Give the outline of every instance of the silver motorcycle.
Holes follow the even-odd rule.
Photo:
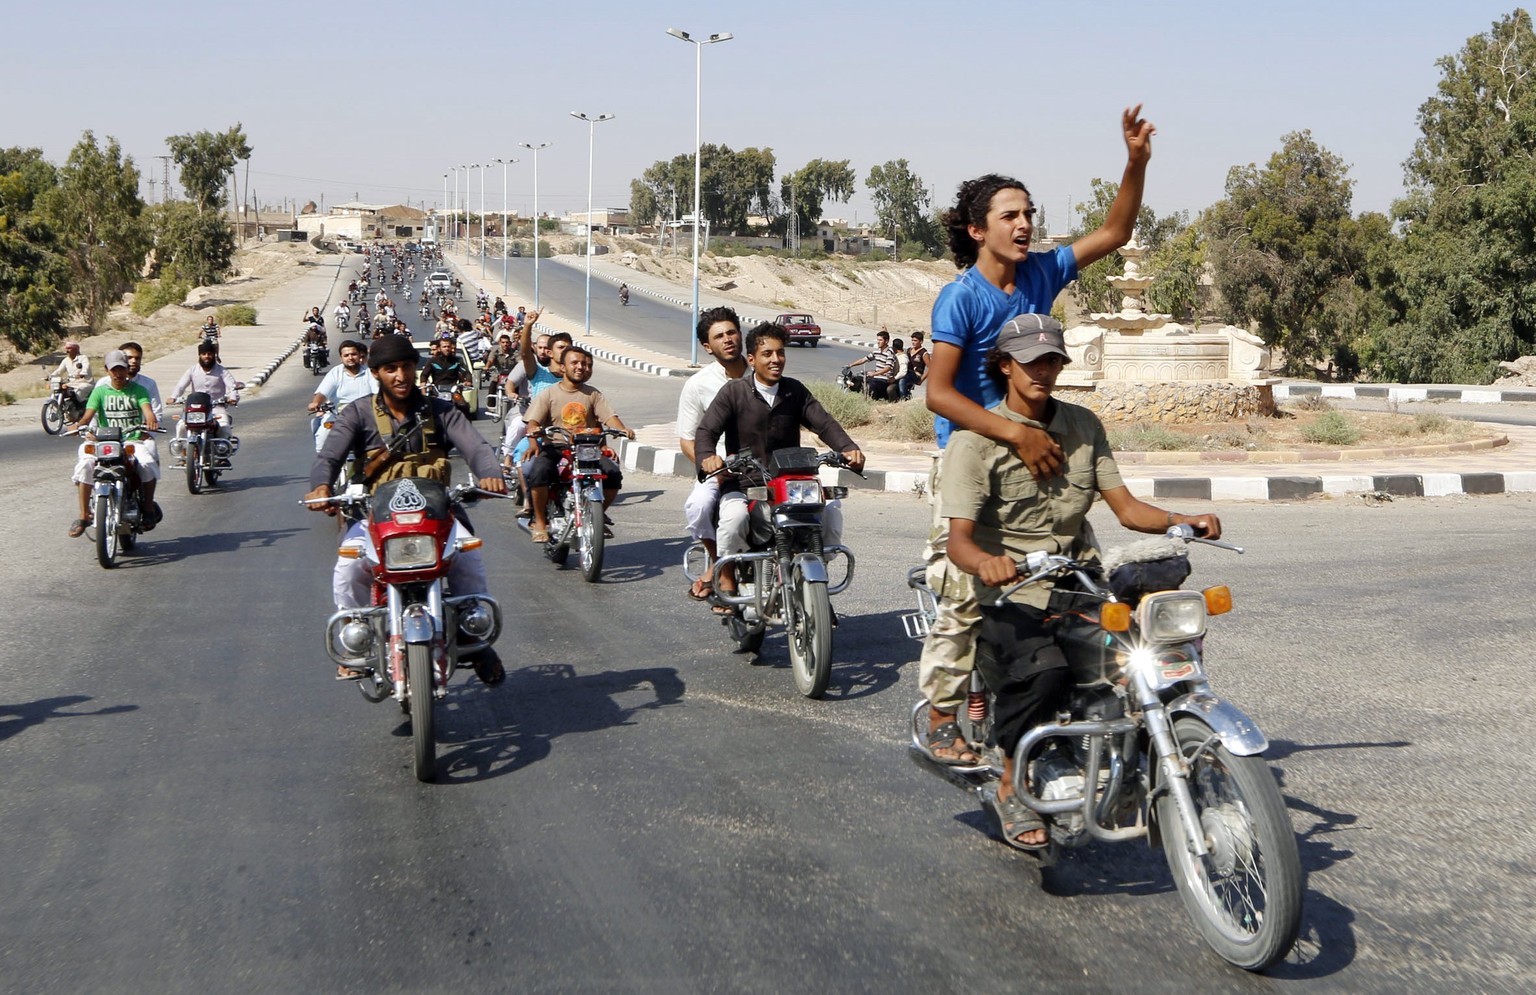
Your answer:
[[[1105,555],[1103,565],[1045,553],[1031,553],[1019,567],[1019,582],[1002,592],[997,605],[1024,585],[1055,581],[1047,619],[1071,669],[1071,690],[1054,719],[1025,732],[1014,753],[1014,791],[1046,824],[1049,843],[1035,853],[1045,867],[1055,862],[1062,848],[1143,838],[1162,849],[1183,902],[1201,936],[1225,960],[1249,971],[1263,970],[1287,955],[1299,928],[1302,884],[1296,840],[1282,796],[1262,756],[1269,743],[1254,721],[1211,689],[1202,659],[1208,618],[1231,610],[1230,589],[1178,590],[1189,571],[1186,544],[1200,542],[1241,553],[1241,547],[1197,537],[1190,525],[1176,525],[1160,536]],[[1004,759],[991,740],[992,699],[977,668],[956,725],[981,762],[974,766],[945,766],[925,747],[929,703],[922,699],[912,710],[910,755],[919,766],[975,794],[990,809]],[[909,573],[908,584],[917,594],[919,610],[902,618],[909,637],[925,638],[938,604],[920,565]],[[977,654],[996,652],[982,641]]]

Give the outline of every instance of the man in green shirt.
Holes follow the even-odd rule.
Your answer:
[[[159,429],[158,421],[152,409],[150,395],[144,387],[130,380],[128,356],[121,350],[112,350],[105,357],[109,380],[94,387],[86,403],[86,410],[75,428],[85,434],[94,426],[123,428],[125,440],[132,428]],[[153,500],[159,473],[155,443],[152,437],[142,435],[133,441],[141,485],[146,531],[158,523],[162,514]],[[72,479],[78,485],[79,515],[67,531],[70,537],[79,537],[90,523],[90,503],[94,478],[95,456],[87,454],[82,443]]]
[[[978,637],[996,652],[977,655],[977,665],[994,697],[993,734],[1006,759],[1004,774],[993,803],[1001,821],[1004,839],[1013,846],[1034,850],[1047,844],[1043,821],[1012,793],[1013,752],[1024,733],[1048,717],[1070,679],[1066,662],[1053,637],[1053,620],[1046,615],[1051,586],[1045,582],[1020,588],[1001,606],[995,604],[1003,588],[1019,579],[1018,562],[1034,551],[1096,559],[1098,545],[1086,517],[1097,493],[1125,528],[1158,534],[1174,524],[1189,524],[1201,535],[1218,539],[1222,528],[1215,514],[1187,515],[1161,510],[1134,497],[1122,481],[1100,419],[1089,409],[1054,399],[1051,395],[1062,368],[1069,361],[1058,321],[1033,314],[1004,323],[985,369],[1005,387],[1006,397],[991,413],[1045,432],[1062,448],[1063,473],[1039,482],[1012,447],[968,430],[955,433],[948,444],[940,493],[942,516],[949,520],[948,558],[958,569],[977,578],[976,595],[983,615]]]

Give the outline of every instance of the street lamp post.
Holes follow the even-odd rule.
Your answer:
[[[479,213],[480,235],[480,254],[481,268],[480,279],[483,285],[485,276],[486,230],[484,208],[485,182],[485,171],[489,164],[476,164],[471,168],[478,168],[481,172],[481,184]]]
[[[686,32],[676,28],[667,28],[667,34],[696,46],[696,122],[695,166],[693,212],[693,289],[692,326],[688,335],[691,349],[691,366],[698,366],[698,340],[695,332],[699,319],[699,230],[701,222],[701,103],[702,81],[702,49],[704,45],[728,41],[734,37],[730,32],[715,33],[704,39],[695,39]]]
[[[454,184],[453,199],[450,209],[450,229],[445,250],[450,252],[457,233],[459,193],[458,192],[459,166],[452,167]]]
[[[470,189],[470,184],[468,173],[471,167],[470,165],[460,164],[458,168],[464,171],[464,196],[459,202],[459,213],[463,219],[462,223],[465,234],[467,235],[467,200]],[[456,236],[460,225],[456,222]]]
[[[600,114],[594,117],[573,110],[570,115],[589,123],[589,173],[586,221],[587,233],[586,284],[586,305],[585,334],[590,337],[591,293],[591,263],[593,239],[593,208],[592,197],[593,163],[595,140],[595,124],[615,118],[614,114]]]
[[[534,155],[533,218],[534,289],[534,307],[536,311],[539,307],[540,294],[539,273],[539,224],[540,218],[538,208],[538,152],[552,144],[547,142],[538,144],[518,143],[523,147],[532,151]]]
[[[508,169],[511,164],[516,164],[520,160],[496,158],[491,161],[503,165],[503,193],[502,216],[503,251],[503,296],[509,296],[508,277],[508,228],[507,185]]]
[[[446,211],[448,200],[447,180],[448,174],[443,174],[444,186],[444,193],[443,210],[436,213],[436,231],[435,236],[441,246],[443,240],[442,221],[442,214]]]

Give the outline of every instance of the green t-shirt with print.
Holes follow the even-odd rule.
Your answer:
[[[146,389],[131,380],[122,390],[115,388],[108,383],[96,385],[87,402],[87,407],[98,412],[97,425],[126,429],[144,424],[143,406],[151,403],[151,399]]]

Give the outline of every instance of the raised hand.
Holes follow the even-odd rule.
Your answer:
[[[1145,165],[1152,156],[1151,139],[1156,130],[1154,125],[1140,116],[1142,105],[1138,104],[1133,108],[1124,109],[1122,116],[1122,129],[1130,163],[1134,165]]]

